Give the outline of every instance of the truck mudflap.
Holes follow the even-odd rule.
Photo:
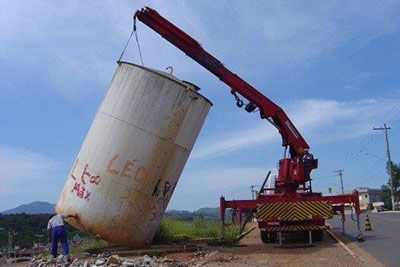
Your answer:
[[[257,205],[257,215],[258,221],[276,220],[281,221],[300,221],[309,220],[316,216],[324,219],[333,217],[332,208],[331,204],[326,201],[300,201],[298,202],[285,202],[269,203],[261,204]]]

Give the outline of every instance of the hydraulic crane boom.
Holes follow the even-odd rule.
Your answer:
[[[135,13],[135,17],[155,31],[190,57],[212,73],[231,88],[234,93],[238,93],[247,99],[251,103],[256,104],[248,107],[253,111],[256,105],[259,108],[261,117],[270,121],[279,131],[282,137],[282,145],[286,147],[289,146],[289,150],[291,158],[302,158],[304,149],[308,149],[309,146],[288,117],[282,109],[272,101],[261,93],[255,88],[225,67],[220,61],[204,50],[198,42],[166,19],[153,9],[147,7]]]
[[[231,91],[237,100],[237,104],[240,108],[244,103],[237,97],[237,93],[246,98],[249,102],[246,106],[246,111],[251,112],[259,108],[261,118],[266,119],[277,128],[282,138],[282,145],[285,147],[284,158],[279,161],[279,172],[277,182],[275,188],[275,192],[295,192],[302,185],[304,190],[306,190],[306,182],[311,181],[310,174],[311,170],[317,168],[317,160],[312,160],[312,166],[307,166],[307,170],[304,170],[304,165],[302,160],[305,149],[309,149],[308,145],[286,114],[279,106],[237,75],[226,68],[220,61],[204,50],[198,42],[152,9],[147,7],[136,12],[134,16],[134,30],[136,30],[136,18],[158,33],[164,38],[212,73],[231,88]],[[286,151],[289,146],[289,155]],[[307,189],[311,190],[311,186]]]

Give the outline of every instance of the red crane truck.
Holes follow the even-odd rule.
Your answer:
[[[237,210],[241,221],[243,212],[256,215],[261,234],[262,242],[273,242],[278,238],[281,245],[281,233],[302,231],[309,242],[322,240],[323,230],[327,229],[325,219],[332,217],[334,213],[340,212],[343,224],[345,219],[344,213],[345,205],[351,205],[355,211],[358,230],[358,237],[359,241],[363,240],[359,224],[359,216],[360,212],[358,192],[354,191],[353,193],[333,196],[326,196],[312,191],[310,174],[311,170],[318,168],[318,160],[309,158],[306,165],[304,159],[309,147],[307,143],[286,114],[284,110],[244,80],[224,66],[221,62],[206,51],[202,47],[197,41],[170,22],[153,9],[146,7],[136,12],[134,16],[134,30],[136,30],[136,18],[145,24],[216,76],[229,87],[237,102],[238,107],[245,105],[238,95],[240,95],[249,101],[245,106],[246,112],[253,112],[258,108],[261,119],[265,119],[276,127],[282,138],[282,145],[284,149],[283,158],[279,160],[278,175],[273,188],[265,188],[269,173],[258,193],[256,199],[248,200],[233,200],[227,201],[223,196],[220,199],[221,235],[223,239],[225,220],[225,210],[229,208]]]

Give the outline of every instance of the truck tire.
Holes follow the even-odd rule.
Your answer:
[[[260,232],[261,239],[263,243],[271,243],[276,241],[277,237],[276,233],[275,232],[271,232],[261,231]]]
[[[312,239],[316,242],[321,242],[323,238],[324,232],[323,230],[314,230],[316,231],[312,231]]]

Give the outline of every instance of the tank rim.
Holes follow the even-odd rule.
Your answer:
[[[189,88],[196,94],[200,96],[207,101],[210,105],[211,106],[213,106],[213,103],[206,97],[198,92],[194,89],[190,88],[187,83],[186,84],[181,80],[171,74],[167,75],[162,73],[164,72],[162,71],[148,67],[125,61],[117,61],[118,66],[119,65],[124,64],[129,65],[143,69],[144,69],[158,75],[162,77],[178,83],[186,88]],[[198,86],[191,82],[189,82],[195,86]]]

